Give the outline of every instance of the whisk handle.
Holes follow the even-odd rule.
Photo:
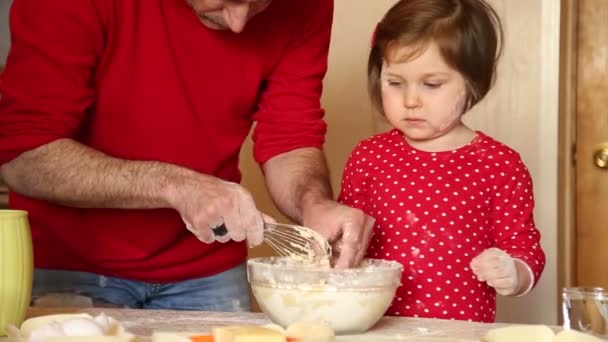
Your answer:
[[[228,232],[227,228],[226,228],[225,224],[222,223],[220,226],[212,228],[212,229],[214,236],[219,237],[225,236]]]

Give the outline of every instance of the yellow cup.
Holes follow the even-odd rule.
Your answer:
[[[26,211],[14,210],[0,210],[0,336],[6,335],[5,327],[8,323],[19,327],[25,318],[30,303],[33,275],[33,257],[31,233]]]

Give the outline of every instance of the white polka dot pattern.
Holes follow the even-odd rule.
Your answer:
[[[545,257],[539,243],[540,235],[535,226],[532,213],[534,205],[531,179],[528,171],[515,151],[480,132],[475,140],[466,146],[452,151],[431,153],[413,149],[396,129],[362,141],[352,153],[344,170],[341,193],[339,199],[342,203],[359,208],[377,219],[367,257],[400,261],[404,266],[402,282],[387,314],[392,315],[494,322],[495,318],[495,291],[484,283],[478,282],[469,266],[470,260],[486,249],[494,246],[527,263],[532,270],[537,281],[544,267]]]

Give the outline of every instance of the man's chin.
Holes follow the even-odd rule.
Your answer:
[[[199,17],[201,23],[206,27],[213,30],[228,30],[229,28],[225,25],[218,23],[217,22],[204,17]]]

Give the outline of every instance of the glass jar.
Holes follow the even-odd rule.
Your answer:
[[[571,288],[564,288],[562,292],[562,307],[563,323],[564,329],[571,329],[589,333],[602,338],[608,338],[608,292],[602,288],[580,287],[573,287]]]

